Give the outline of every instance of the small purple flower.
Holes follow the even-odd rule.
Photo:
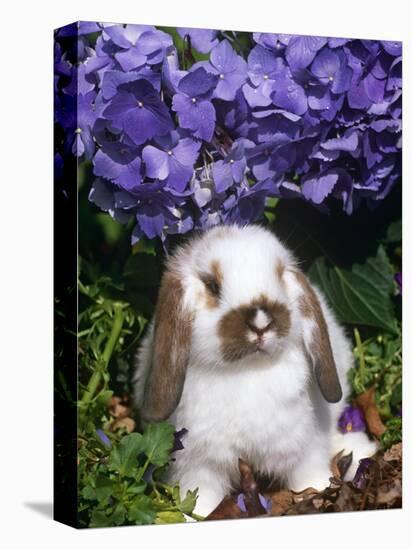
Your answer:
[[[210,99],[217,82],[218,77],[209,73],[203,67],[199,67],[182,78],[178,85],[178,93],[173,96],[172,109],[178,113],[180,126],[187,129],[192,130],[194,136],[205,141],[210,142],[213,136],[215,126],[216,114],[215,109]]]
[[[99,439],[105,446],[110,448],[112,445],[111,441],[109,438],[102,429],[97,429],[96,431],[96,435],[97,435]]]
[[[272,103],[271,99],[271,95],[275,89],[281,89],[276,83],[285,71],[285,64],[283,59],[277,56],[272,52],[257,44],[251,51],[248,57],[248,75],[250,80],[250,84],[248,83],[243,86],[243,92],[247,101],[252,108],[268,106]]]
[[[109,27],[105,27],[104,32],[121,50],[113,55],[123,70],[127,72],[143,66],[146,64],[155,64],[162,61],[167,48],[172,46],[172,41],[171,36],[156,29],[157,28],[144,25],[114,25]]]
[[[359,465],[352,481],[353,486],[361,490],[366,486],[367,479],[366,478],[367,471],[369,467],[373,462],[373,460],[369,458],[364,458],[359,461]]]
[[[312,74],[317,77],[322,85],[329,87],[333,93],[338,94],[345,92],[349,89],[353,72],[351,68],[348,65],[346,57],[342,50],[336,51],[326,49],[322,49],[315,58],[310,69]]]
[[[354,431],[365,431],[366,426],[364,418],[362,411],[358,407],[352,406],[347,406],[343,411],[338,421],[338,426],[341,432],[346,433]]]
[[[133,141],[137,146],[156,136],[161,136],[173,129],[173,123],[168,109],[164,103],[160,99],[159,94],[148,80],[141,79],[133,82],[122,84],[118,87],[118,91],[104,111],[103,116],[117,124]]]
[[[247,513],[247,510],[245,501],[245,497],[244,493],[239,493],[236,499],[236,504],[243,513]],[[260,492],[258,496],[260,503],[264,509],[268,512],[270,511],[272,506],[272,501],[271,503],[270,499],[266,499]]]
[[[151,178],[167,181],[168,186],[179,191],[183,191],[193,174],[193,167],[199,153],[200,143],[188,138],[179,139],[179,135],[177,131],[173,131],[169,136],[160,137],[155,140],[157,146],[147,145],[143,150],[142,156],[146,166],[146,175]]]
[[[227,40],[223,40],[216,46],[212,50],[210,56],[210,63],[205,65],[206,70],[219,77],[214,93],[214,97],[228,101],[234,100],[237,92],[246,79],[246,71],[247,65],[245,60],[235,52],[230,44]]]

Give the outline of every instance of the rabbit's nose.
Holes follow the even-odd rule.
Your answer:
[[[248,321],[248,326],[251,331],[255,332],[258,336],[262,336],[270,327],[272,319],[271,319],[266,312],[259,308],[256,312],[253,318]]]

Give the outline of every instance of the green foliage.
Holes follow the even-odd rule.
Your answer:
[[[328,267],[323,257],[317,259],[310,268],[309,275],[311,280],[322,288],[335,313],[342,322],[354,325],[364,325],[378,328],[396,334],[398,330],[394,314],[394,306],[391,298],[394,289],[393,270],[383,246],[380,246],[375,257],[370,257],[362,264],[354,264],[350,271],[336,266]]]
[[[186,515],[192,514],[196,501],[196,492],[189,492],[181,502],[178,486],[172,487],[155,480],[156,472],[168,463],[174,439],[174,427],[165,422],[152,424],[142,433],[132,433],[124,436],[113,446],[112,450],[91,467],[83,476],[80,494],[81,512],[89,517],[89,526],[94,527],[131,524],[167,523],[179,521],[184,523]]]
[[[386,448],[402,439],[402,420],[400,416],[402,401],[402,345],[400,333],[396,335],[388,334],[379,334],[362,341],[358,330],[355,328],[355,338],[356,344],[354,351],[356,364],[349,374],[354,397],[361,394],[374,385],[376,403],[379,413],[387,428],[381,439],[382,444]]]
[[[79,261],[80,270],[79,291],[79,390],[78,409],[79,415],[78,458],[79,514],[81,525],[93,527],[121,525],[184,522],[186,515],[192,515],[196,500],[196,492],[188,492],[181,501],[178,485],[173,487],[161,482],[162,475],[167,468],[174,443],[174,427],[166,422],[147,425],[143,431],[127,434],[123,431],[109,432],[110,419],[107,404],[112,394],[113,376],[122,374],[126,385],[129,379],[128,366],[131,362],[137,343],[148,320],[125,299],[135,293],[122,283],[117,283],[108,274],[100,275],[98,269],[84,261]],[[140,264],[133,256],[124,271],[131,277]],[[140,261],[147,255],[140,253]]]

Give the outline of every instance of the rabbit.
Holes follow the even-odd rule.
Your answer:
[[[195,512],[206,517],[239,483],[238,459],[243,458],[257,473],[279,481],[296,492],[311,487],[320,491],[329,485],[331,458],[341,450],[353,453],[353,461],[345,477],[352,479],[360,458],[375,454],[377,447],[364,433],[340,434],[336,424],[350,391],[346,375],[353,363],[350,343],[319,290],[310,284],[291,253],[272,232],[260,225],[243,226],[231,225],[214,227],[196,235],[168,258],[160,288],[154,317],[138,351],[134,381],[134,400],[143,420],[153,422],[168,419],[178,430],[185,427],[188,431],[183,440],[184,449],[177,452],[168,469],[168,481],[179,482],[182,491],[199,488]]]

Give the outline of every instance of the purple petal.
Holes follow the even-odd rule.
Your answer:
[[[224,39],[224,40],[214,47],[210,55],[210,60],[212,64],[217,70],[220,73],[224,74],[233,70],[236,65],[237,61],[237,55],[228,40]]]
[[[214,163],[212,169],[213,173],[213,177],[215,184],[216,190],[219,194],[227,189],[233,184],[233,180],[231,168],[230,164],[221,160]]]
[[[315,56],[317,51],[323,47],[327,43],[327,38],[306,36],[292,36],[286,49],[286,58],[291,69],[294,70],[305,68],[311,63]]]
[[[247,513],[247,509],[246,508],[244,495],[245,494],[241,493],[237,496],[236,503],[238,507],[242,512]]]
[[[307,111],[308,105],[308,101],[304,89],[298,84],[291,79],[285,78],[282,84],[279,88],[275,88],[275,92],[273,96],[273,101],[275,105],[297,115],[302,115]]]
[[[181,28],[176,29],[182,38],[189,35],[191,42],[192,46],[198,51],[202,53],[207,53],[218,43],[218,39],[216,38],[217,32],[216,30],[203,29]]]
[[[144,148],[142,153],[142,157],[145,163],[146,169],[146,175],[151,178],[163,180],[167,178],[169,174],[169,157],[168,153],[150,145],[149,145]]]
[[[272,99],[268,96],[264,95],[262,91],[263,85],[261,85],[256,88],[251,86],[250,84],[246,83],[242,88],[243,93],[245,98],[247,102],[251,108],[268,106],[272,104]]]
[[[320,79],[327,81],[335,76],[340,66],[340,61],[338,55],[333,51],[326,49],[324,49],[316,56],[312,64],[311,68],[311,72]]]
[[[350,134],[345,136],[341,138],[336,138],[330,139],[322,143],[321,147],[329,151],[349,151],[353,152],[357,149],[359,140],[358,139],[358,134],[355,132],[351,132]]]
[[[111,441],[107,435],[105,434],[103,430],[99,429],[97,429],[96,432],[96,434],[101,441],[108,447],[111,447],[112,445]]]
[[[302,192],[303,196],[307,199],[310,200],[316,204],[321,204],[326,197],[332,192],[338,180],[338,175],[334,173],[331,173],[317,177],[311,176],[303,179]]]
[[[193,174],[193,166],[186,166],[182,164],[176,159],[172,156],[170,159],[169,164],[170,168],[169,175],[167,182],[167,186],[179,192],[183,192],[187,185]]]
[[[202,67],[200,67],[182,78],[178,84],[179,91],[185,94],[191,98],[195,98],[208,92],[215,87],[217,80],[217,76],[209,73]]]
[[[94,174],[109,179],[126,190],[130,191],[139,186],[141,182],[141,162],[139,157],[127,155],[123,163],[117,162],[111,157],[99,150],[96,154],[93,160],[94,168]]]
[[[136,48],[130,48],[129,50],[115,54],[115,58],[119,63],[123,70],[127,72],[131,70],[142,66],[146,63],[147,57],[139,52]]]
[[[180,140],[177,145],[173,149],[173,155],[181,164],[192,167],[196,161],[198,157],[200,147],[200,143],[196,142],[189,138],[185,138]]]

